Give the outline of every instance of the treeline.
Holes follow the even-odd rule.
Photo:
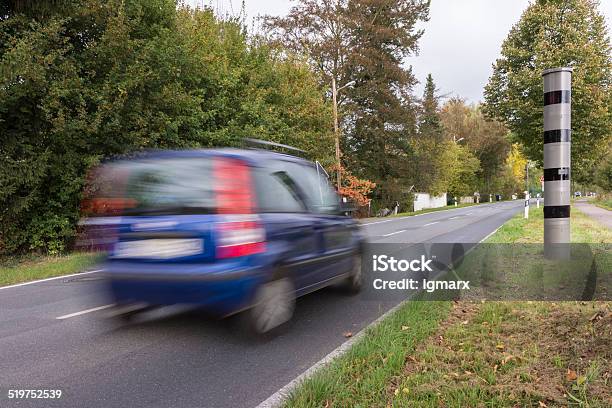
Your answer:
[[[371,198],[373,211],[399,202],[402,210],[411,210],[413,192],[444,193],[454,196],[520,193],[525,187],[525,166],[531,165],[529,186],[536,187],[542,148],[541,71],[553,65],[575,65],[573,157],[577,179],[610,184],[611,80],[610,45],[603,19],[592,0],[534,1],[508,36],[485,92],[485,105],[468,105],[459,98],[441,98],[432,77],[416,78],[407,62],[416,57],[422,32],[417,25],[429,19],[429,0],[300,0],[285,17],[263,17],[258,32],[248,32],[241,18],[216,16],[210,9],[192,10],[172,0],[7,0],[0,4],[0,254],[31,250],[58,253],[68,248],[74,237],[86,172],[102,160],[144,149],[240,146],[244,137],[256,137],[300,147],[333,172],[335,168],[332,88],[337,92],[343,192],[362,204]],[[416,96],[413,89],[420,79],[425,81],[425,94]]]
[[[255,137],[291,144],[311,152],[314,157],[330,166],[333,153],[331,107],[325,100],[317,78],[305,64],[279,52],[264,41],[248,35],[239,19],[218,19],[211,10],[194,10],[177,6],[174,0],[62,0],[46,2],[16,0],[1,3],[0,19],[0,253],[36,250],[57,253],[65,250],[73,239],[84,181],[88,169],[106,158],[142,149],[159,148],[179,148],[240,145],[243,137]]]
[[[285,17],[269,17],[263,21],[267,37],[294,55],[302,56],[319,75],[322,88],[337,88],[338,94],[343,168],[356,177],[374,182],[376,186],[371,195],[373,208],[390,207],[399,202],[402,210],[412,210],[413,192],[447,193],[451,196],[518,192],[524,190],[522,175],[508,170],[513,166],[507,162],[512,148],[506,127],[492,119],[485,118],[478,106],[467,106],[458,98],[442,104],[432,77],[417,79],[406,61],[417,54],[419,40],[424,31],[417,29],[418,22],[429,20],[429,1],[399,0],[301,0]],[[423,97],[414,95],[414,87],[419,80],[426,80]],[[520,156],[521,152],[517,144],[515,154]]]
[[[422,31],[415,29],[416,22],[428,19],[428,1],[305,0],[297,4],[286,18],[265,18],[260,33],[248,33],[240,18],[216,16],[211,9],[193,10],[169,0],[57,0],[53,1],[13,0],[0,5],[0,158],[0,254],[28,251],[63,252],[74,239],[83,187],[88,170],[105,159],[143,149],[240,146],[244,137],[255,137],[285,143],[304,149],[330,169],[334,170],[334,145],[331,87],[332,77],[339,92],[343,182],[342,191],[362,202],[371,197],[373,210],[399,202],[403,210],[411,210],[413,191],[459,195],[514,189],[521,176],[507,171],[506,155],[511,149],[503,126],[485,119],[478,109],[455,99],[441,107],[432,77],[428,78],[424,98],[412,95],[417,79],[404,64],[405,57],[415,56]],[[499,175],[509,175],[502,183]]]

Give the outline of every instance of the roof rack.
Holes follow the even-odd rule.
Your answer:
[[[264,149],[269,150],[274,150],[274,148],[280,149],[284,149],[294,153],[295,154],[300,154],[306,156],[307,152],[304,150],[291,146],[274,142],[263,140],[251,138],[244,138],[243,141],[247,147]]]

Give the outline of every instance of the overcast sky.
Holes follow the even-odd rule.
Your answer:
[[[499,55],[501,45],[513,24],[517,22],[530,0],[431,0],[430,21],[420,25],[426,31],[419,42],[420,54],[405,61],[412,66],[415,74],[420,82],[415,91],[419,96],[422,92],[422,84],[427,74],[431,73],[441,94],[458,95],[470,102],[482,101],[482,91],[491,73],[491,65]],[[248,19],[261,15],[285,15],[295,1],[279,0],[245,0]],[[240,11],[242,0],[187,0],[189,4],[212,6],[217,12],[236,14]],[[600,10],[606,16],[608,27],[612,26],[612,0],[601,0]]]

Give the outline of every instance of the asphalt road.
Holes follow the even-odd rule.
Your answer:
[[[120,325],[101,318],[104,310],[58,319],[63,316],[105,305],[109,301],[100,296],[96,273],[0,290],[0,407],[161,407],[254,407],[318,361],[345,341],[344,332],[357,332],[397,303],[367,300],[359,296],[349,297],[331,287],[299,299],[293,323],[287,332],[265,343],[251,343],[238,335],[231,320],[218,321],[210,319],[198,312],[175,308],[167,308],[149,313],[133,324]],[[416,217],[373,219],[362,225],[371,242],[443,242],[477,243],[523,208],[523,200],[512,202],[495,203],[424,214]],[[60,400],[8,400],[8,389],[62,389]]]

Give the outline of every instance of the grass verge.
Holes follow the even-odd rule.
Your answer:
[[[58,256],[40,256],[14,257],[3,259],[0,263],[0,286],[4,286],[36,280],[76,273],[84,270],[92,266],[97,262],[101,260],[102,256],[98,254],[84,253],[73,253],[68,255]]]
[[[370,330],[345,354],[303,382],[286,401],[287,407],[403,407],[532,406],[536,407],[571,406],[612,406],[609,389],[612,344],[612,302],[489,302],[411,301]],[[486,241],[492,243],[537,243],[542,241],[543,218],[542,209],[531,208],[530,219],[525,220],[519,213]],[[571,226],[573,242],[601,244],[612,242],[610,231],[578,211],[573,209]]]
[[[590,202],[601,208],[612,211],[612,197],[608,196],[607,197],[603,197],[594,199],[595,200],[590,200]]]
[[[379,401],[378,406],[469,407],[485,406],[508,407],[556,407],[579,406],[602,407],[610,406],[609,382],[610,378],[609,365],[612,347],[610,336],[612,325],[610,302],[460,302],[454,304],[450,315],[429,340],[422,343],[410,357],[400,372],[389,381],[385,400]]]
[[[402,370],[408,357],[420,343],[429,337],[446,317],[450,309],[450,303],[442,301],[416,301],[407,303],[375,327],[369,329],[364,337],[360,340],[346,353],[309,379],[292,395],[286,405],[293,407],[336,406],[340,407],[369,406],[377,406],[387,399],[388,380]]]

